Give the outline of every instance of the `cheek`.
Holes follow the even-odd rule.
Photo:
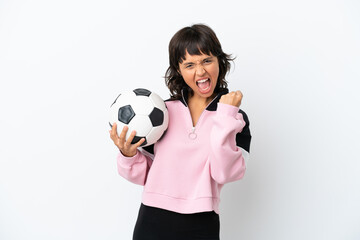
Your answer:
[[[192,74],[186,73],[186,72],[182,74],[182,76],[185,82],[187,82],[187,83],[191,81],[193,77]]]
[[[188,85],[190,84],[189,78],[185,75],[187,74],[183,74],[182,77],[185,83]]]
[[[211,74],[213,78],[217,80],[219,75],[219,67],[215,67],[211,69]]]

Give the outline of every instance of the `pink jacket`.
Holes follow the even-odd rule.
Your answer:
[[[136,184],[144,185],[142,200],[143,204],[181,213],[190,213],[212,211],[219,213],[220,191],[224,184],[241,179],[244,175],[248,158],[251,138],[248,119],[245,113],[236,107],[218,102],[221,96],[225,91],[220,94],[209,104],[200,117],[197,124],[193,127],[191,116],[185,98],[166,102],[169,114],[169,125],[165,134],[155,145],[139,150],[135,156],[128,158],[119,153],[117,160],[119,174],[128,180]]]

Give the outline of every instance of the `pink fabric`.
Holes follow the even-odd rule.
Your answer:
[[[181,213],[192,213],[213,210],[219,214],[220,191],[224,184],[241,179],[244,175],[246,168],[245,161],[241,149],[236,146],[235,136],[245,125],[242,114],[238,113],[239,108],[229,105],[218,103],[217,111],[204,111],[200,117],[194,131],[189,109],[179,101],[168,101],[167,105],[169,113],[169,125],[166,133],[160,141],[154,145],[154,159],[138,151],[134,157],[128,158],[119,153],[117,160],[119,174],[131,182],[144,186],[142,201],[145,205],[161,208]],[[191,139],[190,135],[193,131],[196,135],[195,139]]]

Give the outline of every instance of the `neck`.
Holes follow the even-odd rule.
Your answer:
[[[204,108],[213,100],[216,95],[214,92],[210,97],[206,98],[201,97],[196,95],[189,96],[188,100],[188,104],[193,106],[195,105],[200,106]]]

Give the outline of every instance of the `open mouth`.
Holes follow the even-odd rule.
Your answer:
[[[206,93],[210,90],[211,84],[209,83],[211,83],[209,78],[205,78],[207,79],[203,79],[196,81],[196,83],[198,87],[200,92],[205,93]]]

